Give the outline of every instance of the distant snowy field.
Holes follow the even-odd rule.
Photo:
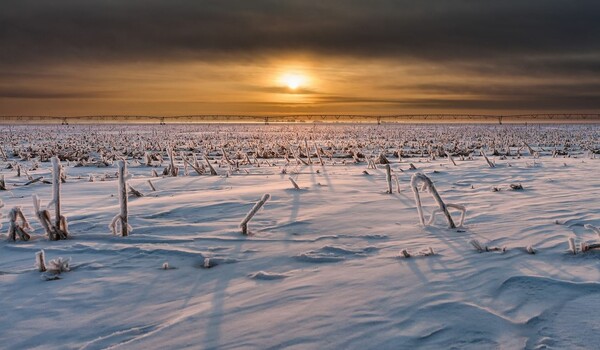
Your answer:
[[[3,202],[0,250],[0,347],[8,349],[398,349],[402,348],[461,349],[562,349],[595,348],[600,342],[600,252],[570,253],[568,241],[598,243],[600,237],[584,224],[600,227],[600,157],[600,125],[499,126],[390,125],[372,126],[212,126],[108,126],[0,127],[1,146],[8,159],[0,159],[7,190],[0,193]],[[52,199],[52,185],[40,181],[24,186],[29,177],[52,180],[49,156],[55,153],[84,160],[63,160],[67,177],[62,187],[62,212],[69,221],[69,240],[49,241],[34,214],[31,196],[36,193],[45,205]],[[441,215],[429,226],[420,225],[410,180],[417,171],[429,176],[444,201],[466,206],[465,226],[450,230]],[[145,196],[129,198],[129,221],[134,230],[129,237],[112,236],[107,225],[119,211],[115,158],[126,157],[131,185]],[[71,271],[62,273],[59,280],[44,281],[35,266],[35,254],[43,248],[47,260],[71,257]],[[29,241],[7,241],[8,211],[20,205],[34,230]],[[243,236],[238,224],[265,192],[272,197],[248,224],[252,235]],[[368,159],[376,160],[381,153],[389,160],[394,175],[393,194],[387,194],[386,170],[381,164],[368,169]],[[161,175],[173,148],[178,177]],[[506,251],[478,252],[469,242],[474,239],[490,247],[506,247]],[[429,193],[421,193],[426,219],[436,206]],[[200,175],[182,160],[195,158],[205,174]],[[204,156],[205,154],[219,175],[210,176]],[[480,155],[482,149],[495,165],[492,169]],[[161,156],[145,165],[146,152]],[[510,184],[522,184],[523,190],[510,190]],[[414,256],[405,259],[399,252],[405,249]],[[433,256],[417,256],[432,247]],[[525,247],[532,245],[537,254],[527,254]],[[456,167],[444,154],[452,153]],[[294,189],[289,177],[301,188]]]

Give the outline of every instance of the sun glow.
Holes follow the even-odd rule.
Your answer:
[[[280,80],[283,85],[287,86],[290,90],[295,90],[304,85],[306,81],[305,77],[299,74],[295,74],[290,73],[282,75]]]

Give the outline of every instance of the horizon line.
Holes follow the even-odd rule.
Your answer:
[[[500,123],[547,122],[566,122],[570,123],[583,122],[600,123],[600,113],[541,113],[519,114],[446,114],[436,113],[434,114],[383,114],[379,115],[361,114],[284,114],[276,115],[254,114],[201,114],[179,115],[82,115],[62,116],[54,115],[50,116],[20,115],[0,116],[0,124],[13,124],[21,122],[35,124],[35,122],[44,123],[56,122],[63,124],[88,124],[96,122],[107,124],[114,122],[122,122],[146,124],[155,123],[163,124],[170,123],[178,124],[193,123],[305,123],[364,123],[373,122],[378,124],[385,123],[438,122],[473,122]]]

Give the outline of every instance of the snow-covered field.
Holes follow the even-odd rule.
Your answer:
[[[588,225],[600,227],[600,160],[593,152],[600,148],[600,125],[509,126],[382,125],[378,126],[212,126],[122,126],[0,127],[0,137],[7,160],[0,159],[7,190],[1,191],[3,235],[0,245],[0,347],[8,349],[270,349],[312,349],[497,348],[562,349],[595,348],[600,341],[600,252],[570,253],[568,241],[598,243],[600,238]],[[29,177],[52,181],[50,157],[56,153],[80,159],[63,160],[67,177],[62,186],[62,214],[68,218],[70,235],[68,240],[49,241],[35,216],[31,196],[37,193],[45,206],[52,198],[52,185],[40,181],[24,186]],[[429,176],[444,201],[467,207],[465,226],[449,230],[442,215],[430,226],[420,225],[410,180],[417,171]],[[145,196],[129,198],[129,222],[134,229],[128,237],[113,236],[107,226],[119,211],[116,159],[126,154],[131,185]],[[34,229],[30,241],[7,241],[8,211],[19,205]],[[45,281],[35,266],[35,254],[43,248],[47,260],[71,257],[71,271],[61,273],[58,280]],[[265,192],[272,197],[249,223],[250,236],[242,236],[239,223]],[[382,152],[390,162],[394,177],[393,193],[388,194],[384,165],[367,169],[369,158],[376,159]],[[198,174],[189,166],[185,175],[183,157],[193,156],[205,171],[205,153],[219,175]],[[169,162],[166,150],[174,147],[178,177],[160,175]],[[429,193],[421,193],[426,219],[436,206]],[[507,248],[503,251],[478,252],[469,242],[475,239],[485,246]],[[482,149],[496,166],[491,168],[480,154]],[[150,166],[145,165],[145,152],[155,155]],[[445,157],[444,149],[453,155],[456,166]],[[521,184],[524,190],[511,190],[510,184]],[[435,255],[419,255],[431,247]],[[528,254],[525,247],[532,246],[536,254]],[[234,165],[221,158],[224,151]],[[306,145],[313,163],[307,163]],[[320,165],[315,145],[325,164]],[[411,258],[399,254],[406,248]],[[301,187],[295,190],[289,177]]]

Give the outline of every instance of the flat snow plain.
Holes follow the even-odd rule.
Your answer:
[[[117,180],[88,182],[88,174],[115,173],[116,165],[107,168],[67,167],[68,180],[63,186],[63,212],[69,220],[70,240],[49,242],[33,214],[31,195],[38,194],[45,204],[51,200],[51,186],[43,183],[12,187],[0,193],[4,202],[0,248],[0,347],[8,349],[240,349],[380,349],[425,348],[438,349],[595,348],[600,342],[600,251],[574,255],[568,252],[567,238],[590,242],[600,241],[596,234],[584,228],[585,223],[600,226],[600,159],[526,156],[519,159],[494,159],[498,167],[490,169],[481,157],[452,164],[445,159],[414,158],[400,163],[392,157],[392,168],[399,177],[401,193],[386,194],[385,169],[363,171],[367,164],[290,165],[288,174],[281,174],[281,166],[263,166],[229,176],[189,176],[152,178],[157,191],[151,192],[146,180],[151,179],[149,167],[130,165],[131,184],[146,196],[129,200],[130,223],[134,229],[130,237],[112,237],[107,226],[118,210]],[[432,226],[420,226],[410,183],[409,161],[431,178],[445,202],[467,206],[466,222],[463,228],[449,230],[440,215]],[[29,242],[6,242],[7,210],[20,205],[35,229]],[[34,266],[34,254],[44,248],[47,260],[70,256],[72,271],[61,274],[61,280],[43,281]],[[251,236],[240,235],[239,223],[257,200],[267,192],[272,197],[250,223]],[[475,239],[488,246],[506,247],[507,251],[478,253],[468,242]],[[399,257],[403,248],[414,254],[430,247],[437,253],[432,256]],[[22,184],[27,180],[4,168],[7,184]],[[426,215],[436,206],[427,192],[423,196]],[[49,162],[33,173],[51,178]],[[510,183],[522,183],[524,191],[509,190]],[[302,189],[294,190],[287,177],[292,176]],[[525,247],[532,244],[537,254],[526,254]],[[202,268],[206,257],[217,266]]]

